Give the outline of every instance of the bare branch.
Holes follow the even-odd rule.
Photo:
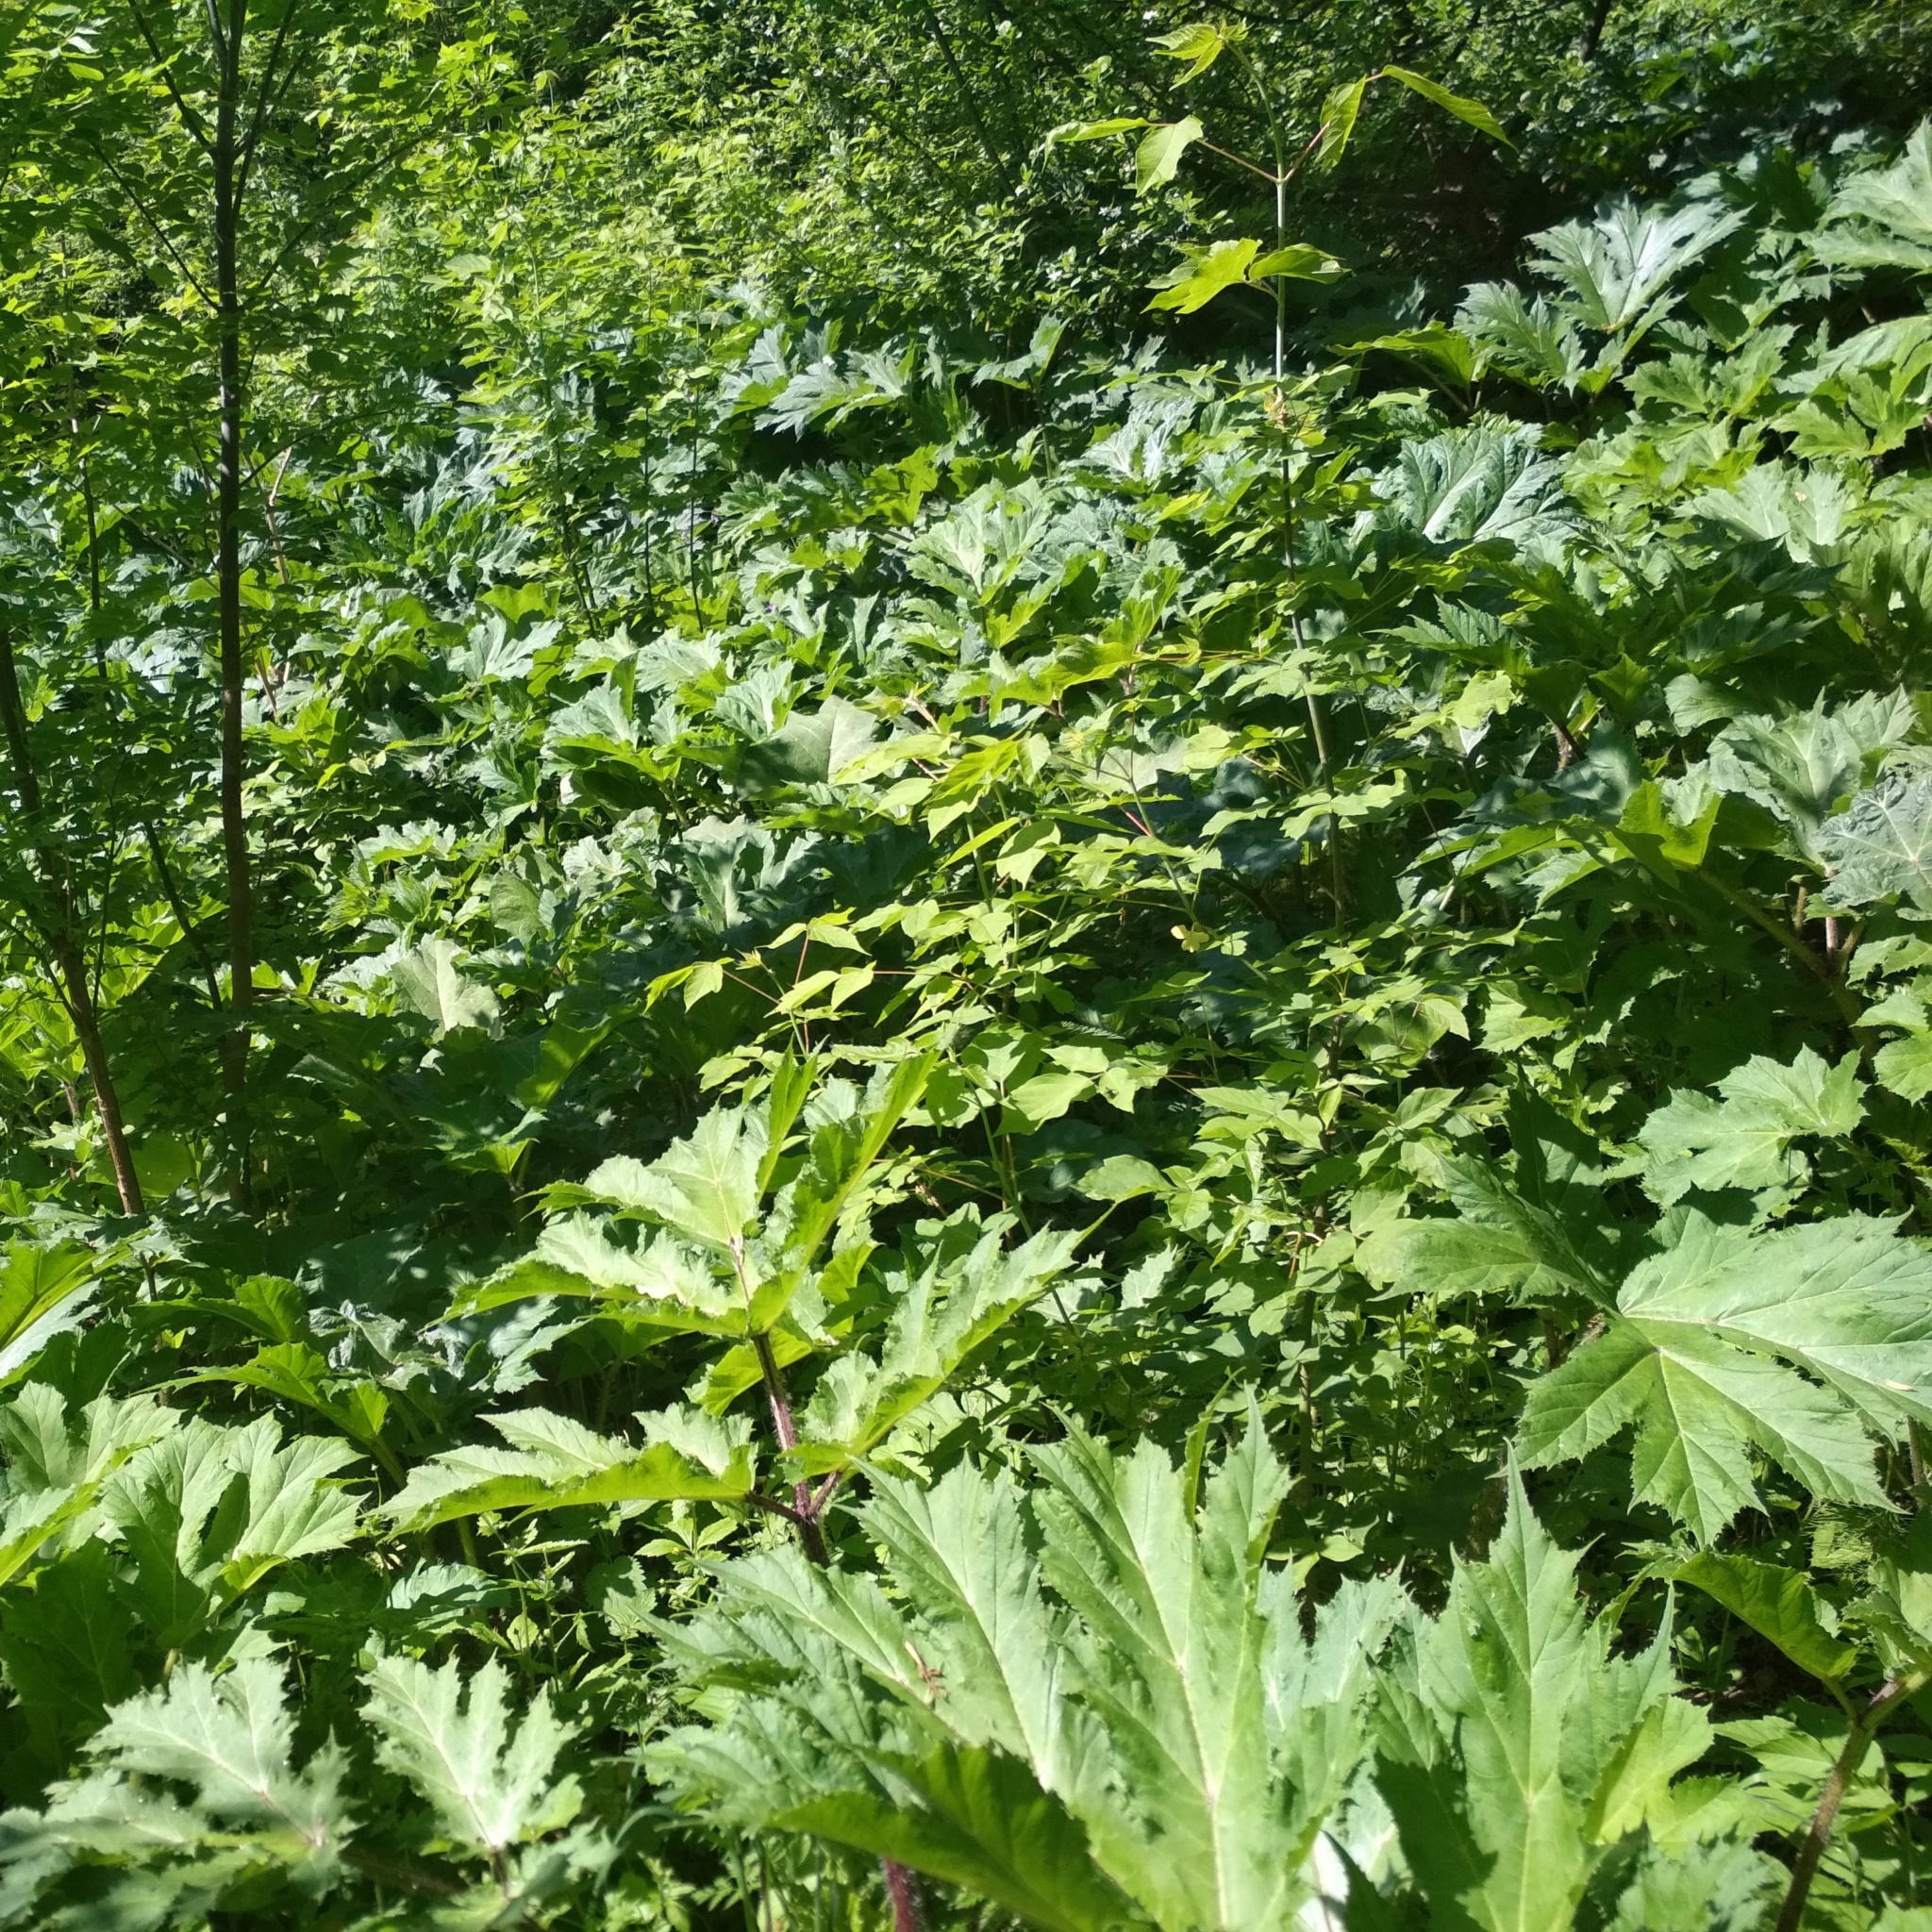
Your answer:
[[[212,155],[212,144],[204,120],[186,99],[174,76],[173,63],[179,54],[164,56],[137,0],[127,0],[129,11],[142,39],[152,54],[184,126],[206,155]]]
[[[204,301],[214,307],[213,297],[188,263],[165,230],[104,147],[100,155],[102,161],[136,211],[153,231],[184,277]]]

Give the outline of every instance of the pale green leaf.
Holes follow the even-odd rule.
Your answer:
[[[1138,131],[1151,125],[1143,117],[1121,116],[1085,122],[1071,122],[1056,126],[1047,137],[1047,144],[1085,142],[1109,138],[1123,133]]]
[[[437,1037],[461,1028],[476,1028],[494,1033],[500,1023],[500,1004],[492,991],[467,975],[460,968],[465,956],[451,939],[436,934],[395,960],[390,974],[398,995],[408,1008],[432,1022]]]
[[[1228,240],[1204,247],[1187,246],[1182,262],[1152,285],[1158,291],[1147,306],[1151,309],[1191,314],[1227,288],[1245,284],[1261,243],[1253,240]]]
[[[1832,898],[1841,905],[1858,907],[1904,897],[1922,910],[1932,910],[1932,772],[1920,756],[1894,758],[1873,785],[1821,827],[1816,845],[1827,872]]]
[[[1842,1139],[1856,1130],[1863,1112],[1857,1052],[1845,1055],[1834,1068],[1807,1047],[1788,1066],[1757,1055],[1718,1082],[1718,1100],[1682,1090],[1645,1121],[1638,1135],[1647,1154],[1644,1187],[1663,1206],[1672,1206],[1692,1188],[1711,1191],[1736,1188],[1757,1192],[1774,1212],[1809,1177],[1809,1161],[1790,1143],[1800,1138]]]
[[[1422,1640],[1416,1687],[1435,1737],[1413,1723],[1391,1737],[1379,1781],[1400,1828],[1404,1849],[1437,1914],[1446,1923],[1472,1923],[1487,1932],[1544,1932],[1568,1925],[1610,1840],[1637,1828],[1704,1731],[1699,1716],[1651,1718],[1674,1689],[1668,1668],[1668,1628],[1647,1654],[1627,1659],[1609,1655],[1609,1623],[1588,1620],[1574,1586],[1575,1558],[1556,1547],[1537,1523],[1512,1469],[1506,1522],[1486,1562],[1457,1564],[1446,1610]]]
[[[1634,1424],[1633,1490],[1639,1499],[1660,1504],[1707,1542],[1742,1508],[1757,1502],[1748,1452],[1766,1454],[1823,1499],[1889,1507],[1876,1480],[1868,1428],[1890,1430],[1903,1414],[1924,1415],[1932,1391],[1932,1257],[1879,1222],[1853,1216],[1754,1236],[1692,1215],[1673,1250],[1638,1266],[1619,1293],[1620,1317],[1530,1390],[1519,1435],[1519,1452],[1531,1466],[1576,1458]]]
[[[164,1686],[116,1707],[90,1748],[116,1770],[179,1781],[193,1787],[199,1804],[217,1816],[273,1824],[291,1832],[310,1852],[322,1852],[343,1825],[339,1786],[346,1766],[331,1749],[319,1753],[299,1774],[291,1767],[293,1719],[285,1705],[282,1674],[267,1658],[244,1657],[219,1676],[196,1661],[182,1664]]]
[[[896,1861],[993,1900],[1046,1932],[1112,1932],[1136,1921],[1130,1903],[1093,1863],[1084,1831],[1058,1800],[1041,1789],[1026,1769],[994,1752],[945,1745],[899,1772],[922,1800],[916,1809],[867,1793],[843,1793],[797,1807],[772,1821],[780,1828],[808,1832]]]
[[[1455,94],[1435,82],[1404,67],[1386,65],[1380,71],[1381,75],[1391,79],[1461,121],[1508,146],[1514,145],[1488,108],[1474,100]]]
[[[1341,263],[1325,250],[1309,243],[1293,243],[1268,253],[1252,262],[1247,271],[1248,280],[1257,283],[1274,276],[1327,283],[1338,278],[1344,273]]]
[[[85,1243],[62,1240],[50,1242],[16,1241],[7,1244],[4,1263],[0,1263],[0,1381],[10,1377],[35,1357],[55,1336],[77,1326],[92,1297],[97,1257]]]
[[[1894,266],[1920,271],[1932,269],[1932,122],[1921,122],[1900,158],[1890,167],[1855,173],[1838,191],[1826,210],[1827,231],[1813,243],[1823,259],[1852,266]]]
[[[740,1109],[717,1108],[703,1117],[689,1138],[677,1141],[649,1166],[625,1155],[602,1162],[583,1185],[587,1194],[627,1214],[656,1221],[690,1238],[729,1254],[740,1252],[758,1205],[760,1163],[767,1147],[767,1127],[761,1115]]]
[[[1370,76],[1365,75],[1351,82],[1337,85],[1326,96],[1322,109],[1318,158],[1321,165],[1331,168],[1339,162],[1346,149],[1357,121]]]
[[[610,1507],[627,1503],[679,1499],[739,1500],[750,1492],[755,1477],[748,1426],[675,1409],[645,1419],[647,1441],[641,1448],[541,1409],[529,1408],[483,1417],[511,1447],[467,1446],[442,1453],[413,1468],[404,1488],[381,1506],[381,1512],[410,1532],[475,1514]]]
[[[1917,1103],[1932,1094],[1932,1032],[1913,1032],[1880,1048],[1874,1058],[1873,1070],[1881,1084],[1905,1100]]]
[[[1158,125],[1150,129],[1137,145],[1135,158],[1136,193],[1144,194],[1174,180],[1185,150],[1204,136],[1204,126],[1198,119],[1191,115],[1176,123]]]
[[[363,1714],[377,1737],[376,1756],[427,1801],[451,1837],[487,1856],[499,1858],[510,1846],[565,1827],[580,1807],[581,1792],[574,1776],[556,1776],[556,1760],[574,1732],[554,1716],[547,1692],[540,1690],[528,1702],[520,1697],[521,1715],[513,1724],[509,1714],[507,1677],[499,1662],[488,1661],[465,1683],[454,1660],[434,1671],[411,1657],[381,1657],[361,1680],[370,1694]]]
[[[1151,43],[1167,58],[1186,64],[1184,71],[1175,77],[1176,85],[1184,85],[1208,69],[1224,50],[1226,42],[1223,33],[1208,22],[1196,22],[1153,37]]]

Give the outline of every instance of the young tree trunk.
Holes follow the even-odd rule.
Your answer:
[[[248,1207],[251,1192],[247,1077],[254,961],[252,882],[244,806],[243,665],[239,520],[242,480],[243,390],[239,278],[242,54],[247,0],[231,0],[225,32],[214,6],[208,8],[220,79],[210,157],[213,178],[213,231],[218,361],[217,548],[216,566],[221,691],[221,809],[228,900],[229,1023],[223,1043],[223,1066],[231,1148],[231,1191],[240,1206]]]
[[[90,986],[84,952],[75,930],[71,880],[63,859],[51,845],[40,845],[34,856],[50,901],[38,924],[55,966],[58,984],[79,1041],[99,1114],[123,1211],[131,1216],[144,1216],[144,1201],[125,1132],[125,1124]],[[11,633],[0,625],[0,715],[24,816],[30,820],[39,816],[42,802],[27,740]]]

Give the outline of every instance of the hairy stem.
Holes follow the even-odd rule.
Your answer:
[[[767,1332],[760,1331],[752,1338],[767,1395],[774,1431],[782,1451],[789,1453],[796,1448],[797,1436],[791,1408]],[[806,1481],[800,1479],[793,1484],[791,1520],[795,1523],[806,1556],[815,1564],[825,1565],[830,1561],[819,1520],[819,1506]]]
[[[783,1451],[794,1450],[797,1442],[795,1421],[767,1331],[760,1331],[751,1338],[763,1380],[775,1435]],[[832,1491],[829,1484],[815,1496],[808,1484],[802,1480],[793,1485],[793,1505],[791,1514],[808,1561],[824,1567],[830,1562],[819,1517]],[[893,1932],[921,1932],[924,1924],[915,1877],[908,1869],[887,1857],[880,1862],[891,1908]]]
[[[1921,1672],[1904,1679],[1889,1679],[1871,1699],[1862,1714],[1854,1721],[1844,1746],[1831,1771],[1796,1857],[1788,1890],[1776,1924],[1775,1932],[1799,1932],[1812,1881],[1842,1800],[1883,1718],[1895,1704],[1923,1687],[1928,1674]]]
[[[916,1883],[909,1870],[891,1859],[880,1859],[887,1890],[891,1907],[893,1932],[922,1932],[924,1922]]]

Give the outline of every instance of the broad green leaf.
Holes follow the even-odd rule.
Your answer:
[[[1615,828],[1616,841],[1660,877],[1669,880],[1673,872],[1695,869],[1704,862],[1722,803],[1713,795],[1685,823],[1673,814],[1660,788],[1654,780],[1641,784],[1625,803]]]
[[[1863,1113],[1857,1053],[1849,1053],[1833,1068],[1807,1047],[1787,1066],[1761,1055],[1754,1057],[1718,1082],[1716,1102],[1699,1092],[1680,1091],[1646,1119],[1638,1135],[1647,1156],[1642,1183],[1656,1200],[1669,1208],[1693,1188],[1714,1192],[1736,1187],[1758,1194],[1762,1211],[1776,1212],[1809,1177],[1809,1162],[1790,1142],[1800,1138],[1842,1139],[1856,1130]]]
[[[1532,300],[1512,284],[1481,283],[1469,288],[1456,315],[1457,327],[1472,342],[1471,376],[1493,365],[1531,386],[1600,391],[1614,373],[1614,367],[1593,368],[1581,341],[1575,319],[1540,294]]]
[[[1371,1282],[1412,1293],[1454,1296],[1516,1293],[1544,1274],[1544,1257],[1531,1232],[1457,1219],[1402,1219],[1375,1229],[1357,1248],[1357,1264]]]
[[[222,1381],[262,1391],[318,1413],[365,1447],[379,1445],[389,1397],[373,1381],[333,1377],[324,1357],[303,1342],[293,1341],[258,1349],[251,1361],[237,1368],[201,1371],[190,1379],[196,1382]]]
[[[1094,1091],[1094,1082],[1084,1074],[1058,1071],[1036,1075],[1006,1092],[1002,1125],[1005,1130],[1024,1135],[1065,1115],[1072,1107]]]
[[[133,1694],[142,1686],[135,1660],[141,1627],[133,1610],[115,1587],[114,1559],[106,1545],[92,1540],[40,1571],[32,1589],[10,1591],[0,1607],[0,1657],[25,1722],[42,1714],[51,1717],[66,1737],[76,1741],[96,1730],[108,1707]]]
[[[574,1733],[554,1716],[547,1692],[539,1690],[511,1724],[506,1674],[496,1660],[488,1661],[465,1683],[454,1660],[433,1670],[411,1657],[380,1657],[361,1680],[370,1694],[363,1714],[376,1736],[376,1756],[430,1804],[445,1830],[459,1842],[496,1859],[513,1845],[561,1829],[573,1820],[582,1801],[575,1777],[556,1775],[556,1759]]]
[[[1405,444],[1394,468],[1377,480],[1377,491],[1388,507],[1380,513],[1393,526],[1413,532],[1432,542],[1457,545],[1498,541],[1518,544],[1568,528],[1568,514],[1561,506],[1558,474],[1534,433],[1516,429],[1506,433],[1479,426]]]
[[[54,1389],[29,1383],[16,1400],[0,1408],[0,1448],[5,1450],[5,1506],[0,1510],[0,1587],[19,1576],[50,1545],[64,1540],[92,1510],[108,1477],[137,1452],[175,1426],[180,1417],[147,1396],[95,1398],[71,1423],[67,1404]]]
[[[777,735],[746,748],[740,765],[741,777],[750,784],[768,787],[788,784],[812,785],[838,782],[842,770],[866,752],[880,733],[878,720],[858,707],[835,695],[813,713],[794,710]]]
[[[1514,145],[1488,108],[1474,100],[1455,94],[1419,74],[1395,65],[1386,65],[1380,71],[1381,75],[1391,79],[1461,121],[1510,147]]]
[[[1339,84],[1328,92],[1322,108],[1318,160],[1323,166],[1331,168],[1339,162],[1346,149],[1357,123],[1370,77],[1365,75],[1351,82]]]
[[[1457,1564],[1445,1611],[1421,1639],[1416,1685],[1426,1716],[1420,1728],[1389,1729],[1380,1782],[1423,1889],[1444,1923],[1472,1923],[1489,1932],[1558,1932],[1569,1925],[1608,1840],[1637,1827],[1672,1773],[1702,1748],[1703,1721],[1658,1719],[1649,1737],[1642,1726],[1674,1689],[1668,1667],[1668,1629],[1646,1656],[1612,1657],[1607,1622],[1588,1620],[1574,1586],[1575,1558],[1557,1549],[1538,1524],[1512,1469],[1505,1524],[1487,1562]]]
[[[1713,741],[1705,767],[1718,790],[1749,798],[1792,827],[1797,854],[1816,859],[1821,830],[1841,804],[1861,790],[1882,760],[1915,727],[1911,708],[1901,691],[1891,703],[1841,705],[1832,710],[1821,700],[1808,711],[1774,717],[1753,713],[1730,720]]]
[[[435,935],[394,961],[390,974],[398,994],[408,1008],[433,1023],[437,1037],[462,1028],[475,1028],[494,1033],[500,1022],[500,1003],[493,991],[465,974],[459,968],[463,955],[452,940]]]
[[[1047,1293],[1067,1267],[1079,1236],[1060,1231],[1042,1232],[1013,1251],[1003,1250],[997,1230],[989,1232],[957,1268],[924,1274],[899,1288],[876,1362],[858,1353],[845,1355],[828,1366],[799,1419],[799,1464],[808,1474],[822,1474],[864,1456],[906,1417],[939,1391],[965,1360],[1014,1316]]]
[[[1158,291],[1148,304],[1148,309],[1192,313],[1227,288],[1245,284],[1261,244],[1253,239],[1218,242],[1206,247],[1186,246],[1182,262],[1152,285]]]
[[[1667,1833],[1659,1824],[1659,1851],[1646,1859],[1620,1895],[1609,1932],[1757,1932],[1789,1886],[1790,1871],[1768,1854],[1753,1849],[1746,1840],[1724,1834],[1744,1823],[1735,1805],[1726,1823],[1712,1818],[1707,1828],[1689,1835]],[[1717,1780],[1689,1780],[1686,1785],[1711,1787]],[[1736,1796],[1735,1786],[1721,1789]]]
[[[1270,1776],[1265,1626],[1257,1608],[1258,1554],[1286,1481],[1255,1429],[1210,1480],[1203,1521],[1192,1524],[1173,1466],[1149,1444],[1120,1463],[1085,1435],[1037,1454],[1048,1488],[1035,1505],[1042,1528],[1041,1573],[1080,1619],[1087,1635],[1070,1647],[1074,1685],[1107,1738],[1125,1799],[1120,1817],[1103,1822],[1076,1799],[1102,1861],[1161,1923],[1268,1925],[1284,1923],[1301,1900],[1291,1840],[1281,1829],[1281,1793]],[[1204,1672],[1190,1667],[1194,1657],[1214,1658],[1219,1667]]]
[[[1889,168],[1856,172],[1840,188],[1826,209],[1827,231],[1813,243],[1823,259],[1851,266],[1895,266],[1919,271],[1932,269],[1932,122],[1921,122],[1899,159]]]
[[[1135,156],[1136,193],[1144,194],[1174,180],[1185,150],[1205,136],[1201,121],[1191,114],[1176,123],[1154,126],[1138,143]]]
[[[1863,907],[1883,900],[1904,898],[1922,910],[1932,910],[1932,773],[1917,757],[1893,759],[1872,785],[1821,828],[1816,844],[1826,870],[1832,897],[1843,906]]]
[[[810,1833],[903,1864],[994,1901],[1047,1932],[1108,1932],[1139,1921],[1130,1902],[1093,1863],[1083,1829],[1024,1767],[995,1752],[948,1744],[894,1770],[922,1800],[917,1809],[868,1793],[844,1793],[800,1806],[772,1821],[779,1828]]]
[[[1640,1724],[1624,1738],[1607,1764],[1594,1791],[1585,1822],[1586,1836],[1595,1844],[1610,1844],[1646,1826],[1658,1838],[1667,1835],[1674,1819],[1676,1795],[1671,1780],[1707,1753],[1713,1740],[1709,1719],[1695,1706],[1675,1696],[1650,1705]]]
[[[1033,1766],[1044,1788],[1067,1793],[1072,1779],[1058,1618],[1041,1596],[1039,1566],[1015,1486],[1009,1478],[986,1479],[961,1468],[928,1488],[881,1478],[865,1516],[919,1607],[923,1651],[949,1687],[948,1723],[971,1746],[991,1745]]]
[[[55,1336],[77,1326],[92,1296],[97,1256],[84,1244],[65,1240],[45,1243],[17,1241],[8,1243],[4,1262],[0,1262],[0,1381],[11,1377],[35,1357]]]
[[[1539,1302],[1576,1296],[1607,1304],[1620,1270],[1621,1234],[1601,1195],[1601,1172],[1592,1144],[1552,1112],[1520,1097],[1511,1109],[1512,1171],[1465,1156],[1439,1157],[1429,1163],[1429,1175],[1457,1209],[1457,1219],[1403,1218],[1375,1227],[1360,1243],[1356,1263],[1372,1281],[1415,1294],[1511,1293]]]
[[[1107,1201],[1123,1201],[1163,1191],[1170,1185],[1162,1173],[1148,1162],[1132,1156],[1111,1156],[1087,1170],[1077,1184],[1081,1192],[1092,1199]]]
[[[1691,1220],[1674,1250],[1636,1269],[1618,1297],[1623,1312],[1654,1333],[1698,1332],[1727,1342],[1781,1356],[1816,1375],[1872,1417],[1890,1421],[1907,1413],[1932,1417],[1932,1254],[1874,1217],[1845,1216],[1753,1236]]]
[[[927,1053],[909,1056],[879,1069],[849,1115],[822,1123],[810,1135],[801,1171],[786,1191],[783,1206],[783,1251],[788,1269],[793,1273],[810,1264],[839,1223],[858,1203],[892,1133],[920,1098],[937,1064],[937,1056]],[[762,1312],[757,1325],[767,1326],[778,1311]]]
[[[673,1409],[641,1418],[647,1440],[642,1449],[541,1409],[528,1408],[483,1417],[511,1447],[472,1446],[444,1452],[413,1468],[404,1488],[379,1507],[402,1529],[412,1532],[476,1514],[611,1507],[626,1503],[680,1499],[740,1500],[754,1487],[754,1463],[747,1426],[716,1420],[698,1411]]]
[[[1673,1251],[1641,1264],[1624,1284],[1607,1329],[1532,1387],[1520,1428],[1519,1452],[1530,1467],[1574,1458],[1634,1424],[1633,1489],[1638,1498],[1663,1506],[1707,1544],[1740,1509],[1757,1502],[1748,1454],[1754,1448],[1776,1461],[1821,1498],[1888,1507],[1874,1474],[1869,1427],[1890,1432],[1903,1414],[1922,1414],[1932,1389],[1932,1316],[1926,1305],[1932,1260],[1880,1222],[1852,1216],[1754,1236],[1692,1216]]]
[[[1138,131],[1151,125],[1142,117],[1122,116],[1085,122],[1070,122],[1055,127],[1047,136],[1047,144],[1065,142],[1081,142],[1109,138],[1123,133]]]
[[[264,1823],[287,1830],[314,1857],[329,1853],[344,1824],[340,1788],[347,1764],[334,1747],[324,1747],[299,1774],[291,1766],[293,1721],[285,1704],[282,1673],[265,1657],[243,1657],[219,1677],[199,1662],[184,1663],[161,1688],[115,1707],[91,1748],[116,1770],[178,1781],[194,1788],[198,1803],[218,1817]]]
[[[1704,1591],[1809,1674],[1832,1683],[1844,1675],[1857,1660],[1856,1648],[1838,1641],[1836,1616],[1797,1572],[1739,1555],[1719,1555],[1705,1550],[1677,1571],[1678,1578]]]
[[[354,1449],[339,1440],[302,1435],[284,1443],[276,1422],[265,1417],[244,1428],[224,1428],[194,1419],[140,1451],[108,1483],[102,1507],[139,1567],[140,1592],[158,1636],[178,1647],[216,1607],[242,1595],[283,1563],[340,1547],[355,1533],[358,1501],[331,1479],[358,1457]]]
[[[1742,225],[1742,212],[1696,202],[1671,211],[1647,211],[1625,200],[1612,205],[1590,223],[1572,222],[1532,237],[1545,251],[1532,265],[1566,283],[1576,320],[1592,330],[1637,338],[1669,310],[1671,282]]]
[[[1247,279],[1257,283],[1274,277],[1326,282],[1338,279],[1344,272],[1340,262],[1326,251],[1311,243],[1293,243],[1265,254],[1248,265]]]
[[[473,1314],[545,1295],[594,1299],[628,1324],[665,1331],[742,1336],[746,1318],[743,1296],[736,1281],[720,1274],[705,1252],[661,1231],[634,1248],[617,1244],[600,1224],[583,1215],[567,1215],[547,1224],[531,1255],[461,1291],[453,1313]]]
[[[1932,1031],[1913,1031],[1886,1044],[1874,1056],[1873,1070],[1881,1085],[1908,1102],[1921,1102],[1932,1093]]]
[[[759,1198],[758,1175],[768,1142],[765,1120],[755,1112],[720,1108],[704,1115],[691,1136],[678,1141],[648,1166],[625,1155],[608,1159],[592,1172],[584,1185],[586,1194],[625,1213],[654,1221],[736,1257],[741,1256]]]
[[[1208,22],[1197,22],[1153,37],[1151,43],[1167,58],[1186,64],[1184,71],[1175,77],[1176,85],[1184,85],[1208,69],[1224,50],[1226,42],[1222,31]]]
[[[885,1551],[896,1596],[862,1575],[816,1568],[790,1550],[727,1565],[717,1606],[666,1638],[721,1717],[718,1729],[686,1727],[650,1751],[657,1773],[740,1824],[816,1830],[968,1885],[1052,1924],[1124,1923],[1288,1931],[1309,1892],[1302,1869],[1323,1822],[1341,1800],[1363,1759],[1371,1674],[1403,1604],[1393,1585],[1350,1586],[1317,1616],[1310,1643],[1284,1578],[1261,1562],[1285,1475],[1269,1452],[1257,1419],[1210,1476],[1196,1513],[1191,1478],[1150,1445],[1119,1461],[1080,1433],[1039,1457],[1046,1487],[1034,1492],[1039,1557],[1018,1484],[960,1467],[929,1490],[882,1477],[865,1520]],[[1054,1849],[1054,1866],[1033,1870],[1024,1846]]]

